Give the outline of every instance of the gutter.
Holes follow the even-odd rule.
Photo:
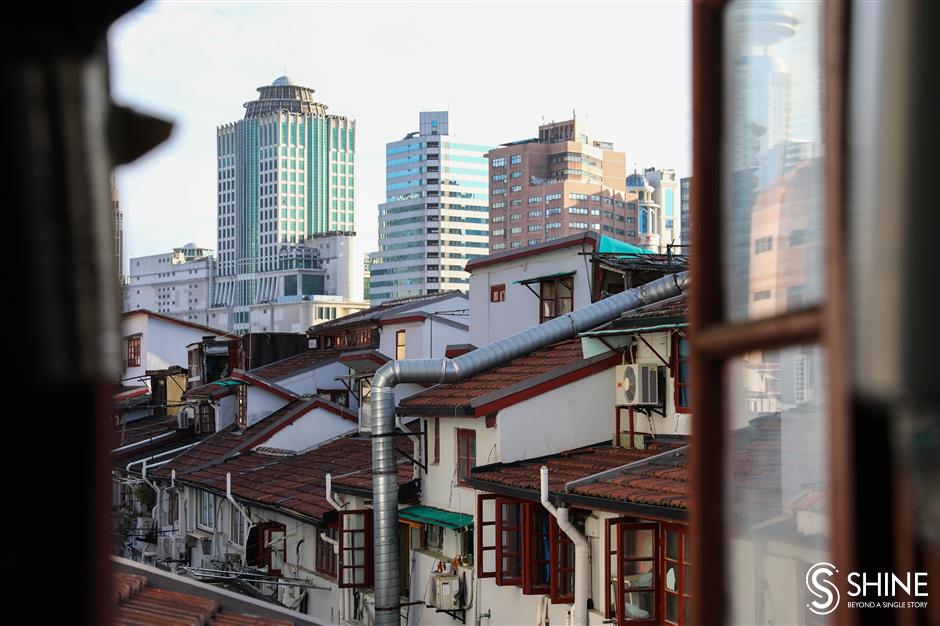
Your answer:
[[[609,297],[454,358],[391,360],[376,371],[372,384],[372,439],[375,626],[400,626],[398,503],[398,480],[395,437],[399,435],[396,431],[394,388],[401,383],[452,383],[469,377],[551,344],[564,340],[618,318],[624,312],[681,294],[689,285],[689,272],[670,275]]]
[[[540,499],[542,506],[557,520],[558,528],[569,537],[575,546],[575,561],[574,618],[573,622],[574,626],[587,626],[588,620],[587,600],[589,583],[591,575],[590,568],[590,544],[586,538],[569,519],[570,509],[566,507],[556,508],[549,502],[548,473],[548,468],[543,465],[540,470]]]

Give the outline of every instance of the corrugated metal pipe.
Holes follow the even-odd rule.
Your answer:
[[[399,542],[398,529],[398,474],[397,470],[394,387],[400,383],[449,383],[461,380],[544,347],[569,338],[617,318],[624,312],[678,295],[687,288],[689,281],[688,271],[664,277],[581,308],[454,358],[410,359],[389,362],[379,368],[374,376],[371,389],[372,421],[374,563],[375,626],[397,626],[400,622]]]
[[[559,529],[567,535],[575,546],[575,562],[574,615],[573,622],[574,626],[588,626],[588,612],[587,605],[590,576],[590,544],[586,538],[569,519],[569,508],[556,508],[549,502],[548,469],[545,465],[540,468],[540,500],[544,508],[556,519]]]

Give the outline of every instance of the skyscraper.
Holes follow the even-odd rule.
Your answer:
[[[593,230],[632,243],[637,243],[637,206],[628,206],[625,184],[625,154],[614,150],[611,143],[592,139],[583,120],[572,119],[565,121],[540,125],[538,137],[504,144],[486,154],[490,161],[490,249],[494,252],[536,244],[586,230]]]
[[[111,203],[113,223],[116,269],[119,285],[123,285],[125,281],[125,276],[123,272],[123,215],[114,177],[112,173],[111,182]]]
[[[341,115],[327,114],[327,105],[314,101],[314,91],[282,75],[271,84],[259,87],[260,98],[246,103],[244,119],[217,128],[218,178],[218,256],[219,276],[214,305],[232,308],[232,330],[248,330],[250,305],[286,297],[302,297],[322,292],[323,278],[314,249],[301,243],[315,234],[353,231],[355,210],[354,185],[355,121]]]
[[[379,251],[373,255],[370,283],[370,298],[373,305],[386,300],[456,289],[466,291],[469,285],[468,274],[463,270],[467,260],[488,254],[488,175],[486,153],[490,147],[454,141],[449,135],[448,111],[420,112],[418,131],[408,133],[402,140],[387,143],[386,201],[379,206]]]
[[[691,245],[691,189],[692,177],[688,177],[680,179],[680,191],[681,239],[682,244],[687,245]],[[684,253],[689,254],[690,250],[686,249]]]

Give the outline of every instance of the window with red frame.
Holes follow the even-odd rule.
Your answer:
[[[573,277],[566,277],[553,280],[540,281],[540,323],[571,312],[573,308]]]
[[[490,494],[478,494],[477,499],[476,532],[477,578],[490,578],[496,576],[498,561],[496,557],[498,539],[497,526],[497,496]]]
[[[550,593],[551,535],[551,526],[558,526],[554,519],[540,503],[523,503],[524,519],[524,542],[523,593],[531,595],[536,594],[546,594]]]
[[[476,432],[471,429],[457,429],[457,464],[458,484],[462,486],[467,486],[466,482],[469,478],[471,469],[476,465],[476,451],[475,438]]]
[[[663,617],[665,623],[680,626],[684,626],[690,623],[691,613],[691,579],[692,573],[691,548],[686,527],[679,525],[663,524],[661,530],[661,550],[663,566],[662,585],[664,594]]]
[[[440,418],[434,418],[433,422],[434,426],[433,453],[433,464],[439,464],[440,460]]]
[[[559,527],[553,517],[550,529],[551,559],[550,567],[551,581],[550,597],[553,603],[574,603],[575,562],[575,545],[571,540]],[[569,510],[569,520],[584,534],[584,521],[588,515],[587,511],[575,510]]]
[[[334,578],[337,576],[337,555],[333,544],[326,541],[318,535],[316,541],[316,557],[315,568],[318,573]],[[321,528],[321,533],[334,540],[338,540],[338,520],[332,522]]]
[[[523,580],[524,518],[524,502],[509,498],[497,497],[496,502],[496,531],[497,535],[496,550],[497,567],[496,572],[496,583],[501,586],[508,585],[522,586]]]
[[[345,510],[339,513],[338,530],[339,552],[338,565],[338,587],[343,588],[359,588],[371,586],[372,580],[372,510]]]
[[[128,367],[139,367],[141,364],[141,335],[136,335],[127,338],[127,347],[126,354]]]
[[[247,385],[243,384],[237,385],[237,424],[239,428],[243,429],[247,428]]]
[[[674,392],[674,400],[676,411],[682,413],[690,412],[691,402],[691,367],[690,358],[691,344],[684,332],[679,331],[673,334],[673,344],[672,348],[673,362]]]
[[[660,563],[659,524],[654,522],[635,522],[630,518],[613,518],[605,521],[605,572],[607,583],[605,587],[605,617],[618,625],[655,624],[660,623],[659,610],[661,599]]]
[[[492,285],[490,289],[490,299],[492,303],[504,302],[506,297],[506,288],[505,284],[499,284],[497,285]]]
[[[248,555],[248,565],[261,568],[266,567],[271,574],[279,575],[285,561],[286,551],[286,525],[275,522],[262,522],[253,528],[249,535],[246,548]]]

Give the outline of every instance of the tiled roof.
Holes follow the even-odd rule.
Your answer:
[[[541,465],[549,469],[549,492],[563,500],[567,494],[598,498],[616,502],[651,505],[677,509],[686,509],[691,490],[688,480],[688,473],[682,439],[671,438],[654,442],[644,449],[631,449],[607,445],[581,448],[546,458],[507,464],[490,465],[472,470],[472,482],[481,489],[490,486],[498,492],[498,486],[529,492],[533,498],[539,498]],[[634,464],[624,471],[614,476],[565,490],[567,483],[630,464]],[[663,458],[650,458],[672,450],[679,450],[676,454]]]
[[[334,508],[325,500],[325,475],[331,472],[336,490],[372,490],[372,460],[371,443],[368,436],[351,435],[332,440],[301,454],[285,455],[276,451],[254,448],[264,442],[272,432],[310,404],[322,402],[321,398],[305,398],[295,401],[240,433],[234,425],[213,435],[154,471],[155,477],[167,479],[175,469],[177,481],[220,493],[225,493],[227,472],[232,474],[232,491],[235,496],[296,517],[319,519]],[[413,481],[412,464],[403,461],[399,467],[399,485]],[[398,447],[410,454],[412,443],[402,437]]]
[[[125,446],[144,441],[150,440],[167,433],[176,431],[178,427],[178,419],[174,416],[150,416],[131,421],[114,427],[113,432],[114,447]]]
[[[242,613],[226,612],[215,600],[185,593],[155,588],[148,585],[148,579],[144,576],[129,573],[117,572],[112,575],[112,624],[116,626],[196,626],[207,624],[214,626],[290,626],[293,622],[289,620],[274,620]]]
[[[323,330],[333,330],[382,318],[396,315],[423,305],[446,299],[456,295],[464,295],[458,290],[450,290],[442,292],[389,300],[364,310],[358,311],[336,319],[321,323],[311,327],[307,333],[316,334]]]
[[[439,408],[454,409],[462,407],[470,408],[474,401],[517,385],[521,385],[541,375],[546,375],[555,370],[560,370],[582,362],[587,363],[583,356],[580,339],[571,339],[533,352],[463,380],[455,383],[438,385],[402,400],[399,405],[404,408]]]
[[[649,304],[624,313],[614,323],[638,320],[649,320],[668,317],[670,318],[677,317],[686,318],[688,314],[688,292],[686,291],[676,296]]]
[[[316,368],[323,364],[336,360],[342,354],[342,350],[310,350],[288,358],[246,372],[251,376],[258,379],[273,383]]]
[[[198,398],[214,400],[234,394],[240,382],[230,378],[227,378],[202,385],[186,390],[183,394],[183,398]]]
[[[122,320],[139,315],[144,315],[153,318],[198,330],[209,335],[234,339],[241,339],[239,335],[233,334],[214,328],[193,322],[182,320],[147,309],[135,309],[135,310],[122,313]]]

